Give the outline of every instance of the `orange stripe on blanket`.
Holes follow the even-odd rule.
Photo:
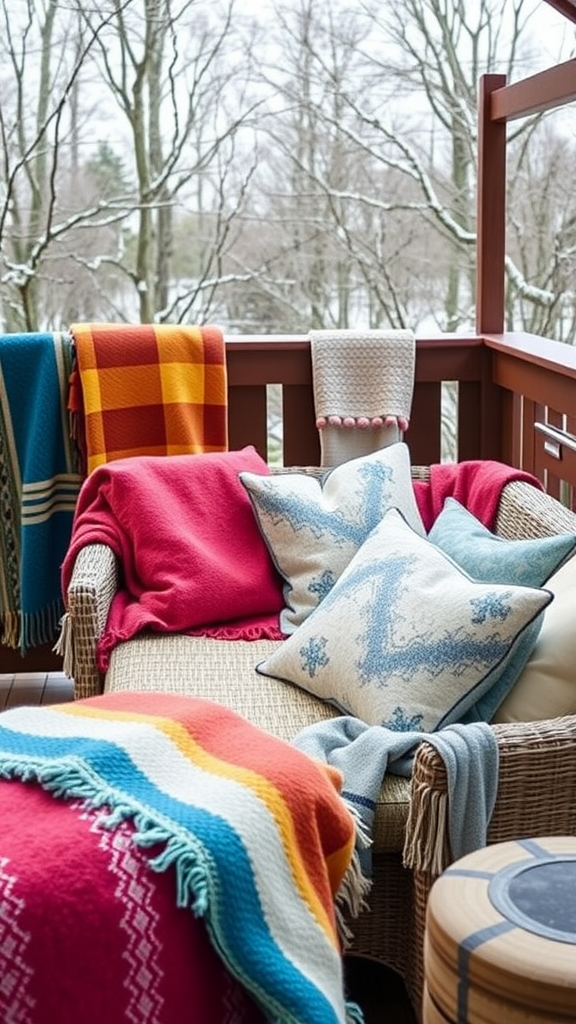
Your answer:
[[[127,325],[84,323],[70,326],[76,354],[76,366],[71,378],[69,404],[83,472],[90,472],[97,466],[116,459],[139,455],[192,454],[227,450],[227,379],[224,340],[219,328],[212,326],[152,325]]]
[[[340,774],[253,725],[226,707],[198,698],[161,693],[113,693],[56,707],[56,712],[81,717],[145,723],[163,732],[190,762],[209,773],[238,782],[261,800],[276,823],[297,889],[329,941],[337,945],[333,900],[349,867],[354,847],[354,825],[344,802],[335,807],[335,794],[340,792]],[[320,832],[316,827],[317,822],[323,823]]]

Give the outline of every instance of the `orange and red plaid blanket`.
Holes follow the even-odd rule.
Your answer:
[[[221,331],[216,326],[138,325],[81,323],[70,326],[77,363],[71,377],[69,403],[83,473],[89,473],[97,466],[119,458],[137,455],[162,455],[225,451],[227,447],[227,382],[224,341]]]

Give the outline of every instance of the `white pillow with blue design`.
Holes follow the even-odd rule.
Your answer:
[[[390,509],[359,550],[323,601],[304,623],[257,667],[260,673],[293,683],[371,725],[383,725],[396,731],[433,731],[462,719],[499,683],[522,643],[531,651],[552,594],[545,589],[474,581],[436,546],[414,532],[396,509]]]
[[[419,536],[426,535],[412,485],[409,449],[404,442],[398,442],[371,454],[350,460],[329,471],[320,479],[301,473],[290,473],[264,477],[251,472],[240,472],[240,479],[251,499],[257,520],[274,562],[285,582],[284,597],[286,604],[280,615],[280,629],[290,635],[324,599],[359,548],[390,507],[397,507]]]
[[[428,539],[449,555],[471,576],[480,580],[538,587],[542,586],[572,553],[576,546],[576,535],[569,533],[537,538],[507,540],[495,535],[454,498],[447,497],[441,512],[428,532]]]

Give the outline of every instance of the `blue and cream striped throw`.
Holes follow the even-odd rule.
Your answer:
[[[68,384],[72,361],[72,340],[66,333],[13,333],[0,336],[0,641],[25,653],[28,648],[55,640],[63,607],[60,584],[60,568],[68,545],[80,478],[73,465],[73,453],[69,435],[67,404]]]

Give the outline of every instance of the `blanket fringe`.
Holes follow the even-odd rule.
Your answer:
[[[74,637],[74,633],[70,613],[66,611],[60,620],[60,632],[53,649],[55,653],[63,657],[63,670],[66,676],[71,679],[75,678],[76,663]]]
[[[358,918],[361,912],[368,907],[367,898],[372,883],[362,872],[359,854],[355,850],[351,861],[336,896],[335,905],[335,911],[338,930],[344,949],[349,947],[354,937],[353,931],[347,921],[347,917]]]
[[[58,629],[60,618],[62,614],[62,602],[58,599],[44,608],[31,613],[21,613],[20,617],[21,623],[19,645],[23,655],[31,648],[44,644],[51,643]]]
[[[365,1017],[359,1005],[352,1002],[347,1002],[345,1007],[346,1011],[346,1024],[365,1024]]]
[[[15,649],[19,647],[20,619],[20,613],[16,611],[5,611],[2,617],[2,630],[1,641],[3,645]]]
[[[348,810],[354,820],[355,828],[355,848],[349,865],[336,895],[335,904],[335,911],[339,935],[344,949],[349,947],[354,937],[347,918],[357,919],[363,910],[368,908],[367,897],[370,891],[372,884],[371,880],[364,875],[358,850],[367,848],[371,845],[372,840],[355,805],[343,798]]]
[[[62,602],[58,599],[45,607],[32,612],[15,611],[11,610],[4,612],[0,620],[0,643],[12,649],[19,649],[23,657],[29,649],[52,642],[58,630],[62,625]],[[52,649],[57,653],[62,653],[59,648],[60,638]]]
[[[435,875],[440,875],[449,862],[447,837],[448,831],[448,794],[430,790],[426,785],[415,789],[412,794],[409,815],[406,828],[406,837],[403,854],[404,867],[414,870],[429,872]]]
[[[190,908],[196,917],[204,916],[208,908],[209,896],[205,865],[200,856],[200,846],[190,849],[190,837],[184,838],[169,835],[156,827],[139,830],[133,837],[134,843],[140,846],[151,846],[159,842],[164,844],[163,850],[155,857],[147,862],[152,870],[161,873],[173,867],[176,875],[177,905],[182,908]]]
[[[177,886],[177,906],[190,908],[197,918],[203,916],[207,912],[209,896],[205,859],[201,843],[193,843],[191,836],[183,837],[176,835],[155,821],[128,801],[124,801],[114,789],[103,789],[95,793],[93,780],[72,763],[63,769],[61,765],[28,762],[24,764],[16,757],[11,765],[3,764],[0,768],[0,779],[18,778],[24,782],[37,782],[45,789],[56,797],[82,800],[86,809],[106,808],[98,818],[98,826],[113,831],[122,821],[131,821],[134,827],[132,842],[140,847],[147,848],[160,844],[164,847],[156,856],[148,860],[149,868],[160,873],[173,866],[176,874]]]
[[[247,641],[268,640],[284,640],[286,635],[276,623],[246,623],[241,625],[233,622],[212,626],[199,627],[185,631],[187,635],[196,636],[207,636],[214,639],[234,641],[239,639]]]
[[[349,811],[353,818],[355,823],[355,829],[356,847],[360,849],[367,849],[371,846],[373,841],[370,830],[355,804],[344,795],[343,798]]]

